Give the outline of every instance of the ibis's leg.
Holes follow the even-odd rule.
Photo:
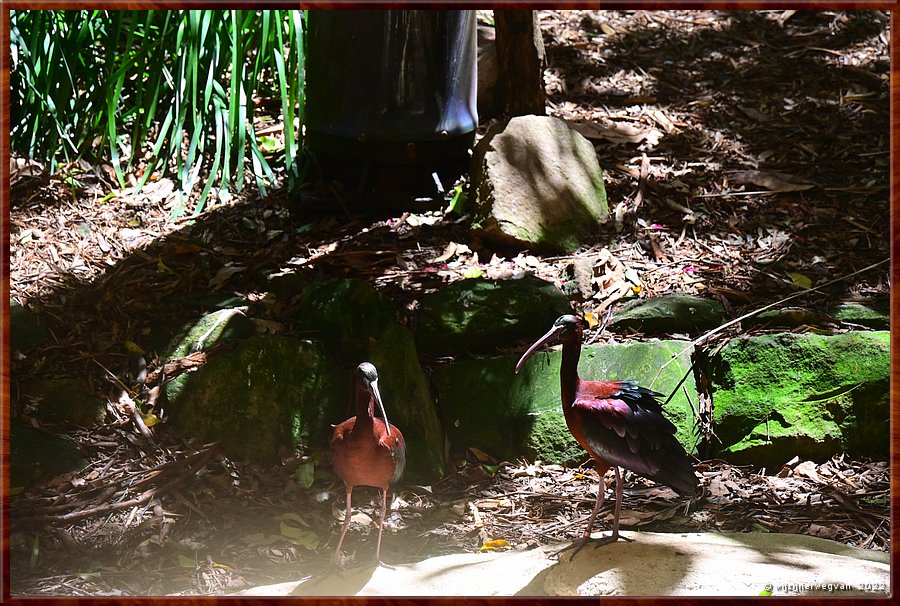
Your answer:
[[[619,522],[623,489],[623,479],[618,466],[614,467],[616,481],[615,492],[615,504],[612,532],[611,536],[613,540],[619,539]]]
[[[342,542],[349,527],[351,516],[351,504],[352,486],[346,486],[346,506],[343,526],[339,541],[336,550],[336,556],[339,556]]]
[[[622,539],[628,542],[633,542],[633,540],[619,535],[619,522],[622,498],[623,495],[624,473],[620,473],[620,469],[615,467],[616,482],[615,495],[616,501],[614,511],[613,527],[611,536],[609,538],[609,542],[614,542],[620,539]]]
[[[382,502],[381,515],[379,521],[378,530],[378,534],[376,552],[376,560],[380,562],[380,547],[381,543],[384,520],[386,515],[387,492],[387,488],[382,489]]]
[[[590,537],[594,522],[597,515],[604,502],[606,484],[605,481],[605,470],[598,465],[599,482],[598,492],[593,509],[585,529],[581,537],[565,547],[549,554],[551,556],[557,556],[561,553],[570,549],[575,548],[572,558],[591,540]]]
[[[557,555],[562,552],[570,549],[575,548],[572,554],[572,558],[589,542],[593,543],[595,547],[615,542],[620,538],[630,542],[631,540],[624,537],[620,537],[618,531],[622,497],[623,491],[623,478],[618,466],[614,466],[615,478],[616,483],[615,490],[615,495],[616,501],[614,511],[613,527],[611,535],[592,540],[590,536],[594,521],[604,501],[605,485],[604,474],[601,474],[601,480],[596,501],[587,526],[581,538],[575,541],[568,546],[550,555]]]
[[[583,539],[587,539],[590,537],[595,519],[604,501],[606,484],[605,481],[605,474],[600,474],[597,498],[596,498],[594,507],[590,516],[587,526],[584,531],[582,537]]]

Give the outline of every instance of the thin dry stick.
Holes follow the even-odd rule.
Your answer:
[[[655,382],[659,375],[666,366],[673,361],[709,338],[731,326],[762,312],[809,293],[810,292],[823,288],[868,271],[886,263],[891,260],[888,258],[846,275],[832,280],[820,285],[805,289],[743,315],[735,319],[725,323],[699,337],[693,341],[683,350],[677,354],[673,354],[671,359],[661,366],[654,381]]]
[[[176,487],[191,477],[200,469],[207,464],[218,449],[215,444],[206,450],[196,455],[193,463],[188,470],[159,487],[151,488],[145,491],[141,495],[129,500],[116,503],[99,505],[92,508],[61,515],[55,515],[35,516],[34,519],[52,522],[64,522],[71,523],[86,518],[109,513],[145,504],[157,494],[162,494]]]

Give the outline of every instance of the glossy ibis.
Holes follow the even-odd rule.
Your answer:
[[[343,480],[346,491],[346,508],[342,531],[336,550],[336,558],[340,556],[340,549],[350,523],[352,490],[356,486],[369,486],[382,489],[382,505],[378,528],[378,537],[376,551],[376,560],[380,561],[380,547],[384,520],[387,510],[387,493],[390,485],[398,481],[404,471],[406,452],[405,441],[399,429],[389,423],[378,387],[378,378],[376,367],[365,361],[356,368],[355,415],[335,427],[331,441],[331,454],[334,471]],[[376,402],[384,418],[376,418],[374,414]]]
[[[517,374],[524,362],[545,344],[562,342],[562,357],[560,373],[562,407],[567,425],[572,434],[594,459],[600,479],[600,485],[594,507],[582,537],[571,545],[580,548],[589,540],[595,518],[604,500],[604,474],[612,466],[616,480],[616,501],[611,536],[598,540],[598,544],[615,542],[619,537],[618,527],[622,494],[622,480],[620,466],[672,488],[682,496],[694,496],[699,483],[685,450],[675,437],[676,428],[663,414],[658,393],[639,386],[633,381],[584,381],[579,377],[577,367],[581,350],[583,326],[580,320],[573,315],[564,315],[557,319],[550,330],[526,351],[516,365]]]

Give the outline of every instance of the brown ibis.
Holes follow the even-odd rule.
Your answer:
[[[342,544],[350,523],[352,494],[354,486],[368,486],[378,488],[382,491],[381,516],[379,520],[376,553],[376,560],[380,561],[380,548],[384,521],[387,511],[387,495],[389,487],[400,479],[405,467],[406,453],[405,441],[399,429],[389,423],[378,387],[378,377],[376,369],[371,363],[363,362],[357,367],[355,375],[355,415],[335,427],[330,445],[333,470],[342,479],[346,490],[346,508],[342,530],[335,554],[339,559]],[[381,412],[382,418],[375,418],[375,403]]]
[[[601,481],[594,507],[582,537],[567,548],[577,546],[579,551],[590,538],[594,521],[604,501],[604,474],[612,466],[616,480],[615,493],[616,500],[611,536],[596,540],[598,545],[615,542],[619,537],[619,520],[623,486],[619,466],[670,487],[683,496],[695,495],[699,483],[687,454],[675,436],[676,427],[663,415],[663,408],[657,398],[662,395],[639,386],[633,381],[585,381],[580,378],[577,368],[581,350],[583,330],[582,322],[574,315],[564,315],[557,319],[550,330],[537,341],[522,355],[515,368],[517,374],[526,360],[542,347],[550,343],[562,342],[562,357],[560,375],[562,407],[568,428],[575,438],[594,460]]]

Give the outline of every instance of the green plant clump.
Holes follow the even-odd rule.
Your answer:
[[[262,194],[276,179],[270,145],[263,146],[254,126],[254,96],[281,98],[284,146],[280,156],[289,184],[301,178],[300,129],[304,115],[305,11],[178,10],[166,11],[48,10],[14,10],[10,12],[10,110],[12,151],[48,164],[52,174],[83,158],[111,162],[121,189],[133,179],[138,190],[150,179],[172,170],[179,185],[179,195],[171,217],[201,212],[212,192],[225,199],[229,191],[242,191],[246,171],[251,172]]]

